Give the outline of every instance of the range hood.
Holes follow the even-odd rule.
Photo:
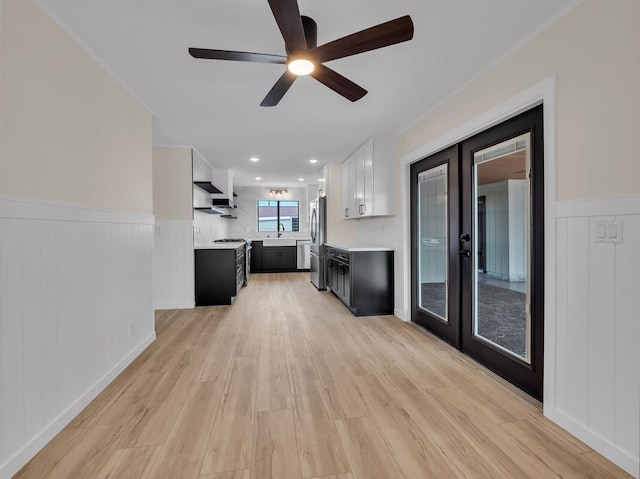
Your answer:
[[[216,198],[217,197],[212,197],[212,206],[220,208],[235,208],[235,206],[233,200],[226,197],[222,197]]]
[[[235,207],[233,199],[233,175],[230,169],[216,167],[212,167],[212,183],[218,186],[221,191],[217,194],[213,194],[211,195],[213,207],[220,208],[233,208]]]
[[[233,174],[230,169],[221,167],[213,167],[195,150],[191,150],[192,154],[193,181],[194,187],[193,206],[195,211],[215,215],[223,215],[229,218],[228,209],[236,208],[233,199],[235,195],[233,192]]]

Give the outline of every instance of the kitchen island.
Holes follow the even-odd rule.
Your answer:
[[[393,258],[394,252],[392,248],[379,246],[355,243],[326,243],[327,275],[327,288],[356,316],[384,315],[393,314],[394,296],[393,265]]]

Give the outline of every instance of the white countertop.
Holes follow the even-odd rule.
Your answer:
[[[364,251],[393,251],[393,248],[382,246],[363,244],[365,243],[325,243],[325,246],[331,247],[345,251],[351,252]]]
[[[194,244],[194,250],[201,249],[236,249],[239,247],[244,246],[245,242],[235,242],[217,243],[213,243]]]
[[[276,239],[286,239],[300,241],[310,241],[311,239],[312,238],[298,237],[292,237],[284,236],[280,238],[278,238],[274,236],[269,238],[265,237],[255,238],[250,238],[251,241],[260,241]]]

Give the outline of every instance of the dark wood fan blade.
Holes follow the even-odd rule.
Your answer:
[[[315,70],[310,75],[317,80],[344,97],[353,102],[357,101],[367,94],[367,90],[364,89],[350,80],[324,65],[321,64],[316,66]]]
[[[381,48],[413,39],[413,23],[410,16],[407,15],[358,32],[320,46],[309,52],[317,61],[322,62],[333,60]]]
[[[200,59],[230,60],[233,61],[257,62],[264,63],[286,64],[287,57],[279,55],[235,51],[219,50],[195,48],[189,48],[189,52],[192,57]]]
[[[272,88],[263,100],[260,105],[264,107],[277,105],[284,95],[295,81],[297,76],[291,73],[287,70],[279,79]]]
[[[283,37],[288,54],[303,52],[307,49],[304,31],[297,0],[269,0],[269,4],[276,21]]]

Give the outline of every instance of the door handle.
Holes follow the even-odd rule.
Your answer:
[[[459,255],[465,257],[471,257],[471,251],[467,249],[460,249],[458,252]]]

